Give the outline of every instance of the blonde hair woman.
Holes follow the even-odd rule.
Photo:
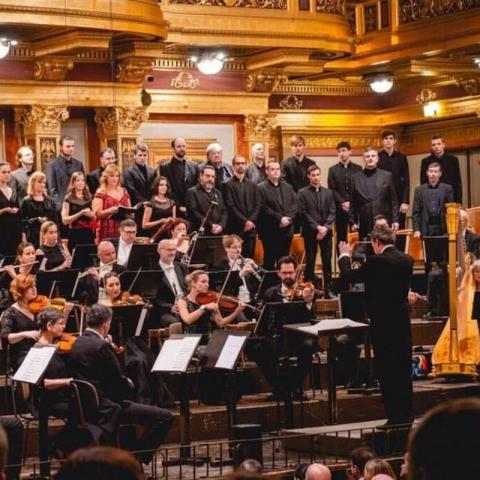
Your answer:
[[[96,231],[96,240],[97,244],[105,238],[119,237],[119,224],[123,218],[114,216],[118,213],[120,206],[130,207],[131,205],[129,194],[126,189],[121,186],[121,173],[119,167],[114,164],[110,164],[104,170],[100,178],[100,184],[99,188],[95,194],[92,204],[93,210],[98,220]]]
[[[41,262],[40,270],[41,269],[48,271],[61,271],[70,268],[72,259],[68,249],[59,243],[58,228],[56,224],[50,220],[42,224],[40,230],[40,247],[37,251],[37,255],[44,255],[44,259]]]

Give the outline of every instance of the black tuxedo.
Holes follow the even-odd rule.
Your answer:
[[[225,184],[233,178],[234,172],[232,166],[228,164],[222,162],[222,166],[220,168],[216,168],[210,161],[207,161],[206,164],[211,165],[215,170],[215,188],[224,194],[224,188]]]
[[[292,186],[288,183],[281,179],[276,187],[270,180],[266,180],[258,185],[261,201],[261,208],[258,225],[260,237],[264,247],[264,267],[269,270],[273,269],[276,261],[281,257],[289,254],[291,244],[294,232],[293,224],[298,212],[298,201],[297,196]],[[282,217],[289,217],[292,221],[289,226],[281,228],[279,224]]]
[[[176,202],[179,207],[185,207],[185,196],[188,189],[193,187],[197,184],[199,175],[199,164],[197,161],[187,160],[177,160],[174,156],[169,161],[161,163],[159,169],[159,175],[167,178],[171,188],[170,197]]]
[[[258,228],[253,229],[244,233],[244,227],[247,220],[251,221],[257,226],[260,209],[260,193],[256,184],[245,178],[242,182],[235,175],[231,180],[224,185],[224,198],[228,213],[227,232],[239,235],[244,241],[242,253],[245,257],[252,258],[254,254],[256,236]]]
[[[135,205],[140,202],[145,202],[151,199],[152,195],[154,194],[153,190],[153,186],[156,176],[156,171],[152,168],[148,166],[145,166],[146,176],[144,174],[141,167],[136,163],[125,170],[123,174],[123,180],[124,186],[127,190],[130,196],[131,204]]]
[[[332,191],[322,187],[317,190],[313,186],[309,186],[301,189],[298,193],[299,203],[299,212],[303,220],[302,235],[305,243],[306,259],[306,265],[305,280],[314,280],[314,269],[318,245],[320,245],[322,263],[324,288],[330,290],[331,278],[332,231],[335,220],[336,212],[334,197]],[[328,233],[320,242],[316,237],[318,233],[317,226],[324,226],[328,229]]]
[[[108,343],[93,331],[87,330],[76,341],[69,356],[69,367],[74,378],[87,381],[93,384],[98,392],[101,408],[120,408],[120,420],[124,419],[130,423],[142,425],[146,428],[142,436],[133,445],[133,450],[153,450],[158,448],[163,441],[170,428],[173,418],[172,414],[167,410],[155,406],[142,404],[127,400],[128,392],[125,379],[122,375],[121,365],[116,354]],[[140,461],[147,463],[151,460],[152,453],[141,452],[139,456]]]
[[[351,200],[350,194],[351,178],[357,173],[362,171],[362,167],[350,161],[345,168],[341,162],[329,168],[328,173],[328,187],[333,193],[336,206],[336,221],[335,221],[337,236],[337,243],[341,241],[346,241],[347,239],[348,226],[350,219],[350,213],[344,211],[341,207],[342,203]]]
[[[100,184],[100,178],[105,168],[101,167],[87,174],[86,179],[86,180],[90,193],[94,196]]]
[[[351,259],[347,255],[339,259],[339,266],[342,278],[352,283],[364,282],[372,343],[375,355],[375,362],[379,379],[387,417],[390,423],[402,423],[412,420],[412,382],[411,378],[412,344],[408,302],[407,298],[410,287],[413,271],[413,258],[399,251],[394,246],[389,246],[380,254],[369,256],[364,264],[357,270],[351,270]]]
[[[431,187],[427,183],[415,188],[412,216],[413,224],[413,230],[421,232],[422,237],[430,235],[442,235],[446,234],[445,210],[444,205],[454,201],[453,189],[450,185],[443,183],[439,183],[435,189]],[[432,211],[430,199],[433,194],[435,195],[435,202],[439,204],[434,206],[435,212]]]
[[[358,173],[352,178],[350,191],[351,193],[351,201],[352,221],[359,226],[359,237],[362,238],[369,234],[373,228],[374,224],[374,217],[380,214],[385,216],[389,224],[398,222],[398,204],[396,192],[393,184],[392,173],[376,168],[375,170],[364,170]]]
[[[60,155],[47,163],[46,168],[47,185],[49,194],[55,201],[59,209],[60,209],[65,198],[72,173],[79,171],[84,173],[84,168],[83,163],[73,157],[69,161]]]
[[[442,171],[441,182],[451,185],[453,190],[454,199],[456,203],[462,203],[462,181],[460,171],[458,158],[445,152],[440,158],[432,154],[422,159],[420,173],[420,184],[428,183],[428,179],[426,173],[428,165],[434,162],[438,162],[442,167]]]
[[[221,235],[223,235],[226,228],[228,215],[221,192],[215,189],[208,193],[200,184],[187,190],[185,197],[185,204],[190,222],[193,230],[198,230],[212,201],[217,202],[217,205],[213,207],[208,220],[205,225],[205,235],[212,235],[211,230],[212,224],[217,224],[222,226],[222,230]]]
[[[310,166],[316,165],[315,161],[307,157],[304,157],[301,162],[294,156],[292,156],[284,161],[282,164],[282,177],[293,187],[296,192],[305,187],[308,186],[309,182],[307,178],[307,171]]]

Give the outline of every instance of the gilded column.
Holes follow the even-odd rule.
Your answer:
[[[248,143],[249,152],[251,151],[251,147],[256,143],[263,143],[265,150],[265,158],[268,162],[269,156],[269,151],[272,135],[277,122],[273,115],[246,115],[244,125],[245,123],[246,140]]]
[[[133,162],[133,149],[141,137],[140,130],[142,123],[148,120],[149,115],[146,107],[126,106],[128,107],[119,107],[97,108],[95,118],[97,126],[98,135],[100,139],[102,148],[108,147],[113,148],[117,155],[121,170],[126,168]]]

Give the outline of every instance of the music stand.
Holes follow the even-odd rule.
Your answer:
[[[142,296],[142,298],[153,300],[156,296],[158,286],[162,279],[164,274],[163,270],[141,270],[140,272],[136,271],[128,271],[120,273],[121,291],[128,291],[133,294],[138,294]]]
[[[143,328],[148,310],[142,305],[130,305],[126,306],[118,306],[112,309],[113,313],[110,330],[110,333],[117,343],[123,344],[125,339],[136,336],[140,336]]]
[[[425,262],[426,264],[430,264],[434,262],[439,263],[448,263],[448,236],[424,236],[423,239],[423,250]]]
[[[223,236],[199,236],[196,242],[196,244],[189,264],[206,264],[209,269],[214,269],[219,267],[225,258],[225,252],[223,246]]]
[[[136,270],[141,267],[145,269],[152,269],[158,265],[158,261],[159,257],[157,251],[158,244],[147,244],[133,243],[128,260],[127,265],[127,270]]]
[[[257,292],[254,296],[257,299],[262,299],[266,291],[273,286],[278,285],[281,281],[278,275],[276,270],[267,271],[269,270],[263,270],[263,276],[261,281],[259,284]]]
[[[80,244],[75,247],[73,251],[72,262],[71,269],[84,269],[95,265],[97,256],[97,249],[96,245]]]
[[[56,271],[38,271],[36,275],[36,282],[38,293],[48,296],[61,297],[71,299],[74,287],[77,279],[77,274],[81,271],[77,270],[70,270]],[[53,285],[54,286],[53,293],[52,290]]]
[[[209,271],[209,288],[216,291],[220,291],[224,284],[226,278],[230,271],[221,271]],[[239,277],[239,271],[231,271],[228,281],[223,291],[224,295],[237,296],[239,287],[242,283]]]
[[[368,323],[368,319],[366,307],[366,299],[365,292],[354,292],[347,291],[339,293],[340,314],[340,318],[348,318],[354,321],[364,323]]]

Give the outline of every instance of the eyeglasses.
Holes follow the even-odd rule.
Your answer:
[[[123,230],[124,233],[130,235],[136,235],[137,232],[132,230]]]

